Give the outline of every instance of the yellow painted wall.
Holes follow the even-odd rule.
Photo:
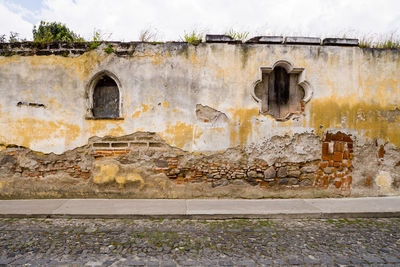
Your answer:
[[[60,153],[87,143],[88,137],[111,135],[119,136],[139,131],[155,131],[171,145],[191,151],[221,150],[234,146],[260,142],[264,139],[276,135],[292,134],[302,132],[314,132],[320,135],[328,129],[342,129],[365,139],[380,138],[400,147],[400,59],[398,50],[363,49],[356,47],[314,46],[296,45],[262,45],[202,44],[198,46],[183,44],[155,45],[141,43],[131,57],[120,57],[106,54],[100,49],[88,52],[78,57],[46,56],[22,56],[0,57],[0,142],[6,144],[23,145],[39,151]],[[279,60],[286,60],[296,67],[305,68],[305,77],[313,89],[313,96],[306,105],[304,113],[287,121],[279,122],[267,115],[259,115],[259,104],[251,97],[255,82],[261,78],[260,67],[270,67]],[[122,113],[123,120],[86,120],[88,111],[87,90],[89,82],[94,75],[103,70],[111,71],[119,80],[121,85]],[[226,114],[228,121],[215,124],[197,120],[195,112],[196,104],[206,105]],[[47,108],[17,106],[18,102],[43,103]]]

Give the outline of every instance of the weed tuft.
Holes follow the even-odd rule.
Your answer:
[[[194,29],[192,32],[188,33],[185,32],[183,39],[187,42],[193,45],[197,45],[201,43],[203,39],[203,34],[195,31]]]
[[[360,38],[359,45],[362,48],[368,48],[389,49],[399,49],[400,47],[400,37],[396,37],[396,35],[394,32],[389,35],[376,37],[377,36],[371,35],[368,36],[364,35],[364,36]]]
[[[233,29],[230,29],[229,31],[224,34],[227,35],[234,39],[235,40],[242,41],[246,41],[248,37],[249,33],[249,32],[246,31],[240,32]]]
[[[110,54],[114,52],[113,46],[110,44],[108,44],[106,48],[104,50],[105,53]]]
[[[139,40],[142,42],[153,42],[157,40],[158,34],[158,33],[157,29],[154,29],[150,27],[147,28],[142,30],[139,35]]]

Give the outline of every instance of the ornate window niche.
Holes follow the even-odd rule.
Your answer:
[[[86,119],[111,119],[118,120],[122,119],[122,113],[121,84],[117,77],[112,73],[106,70],[96,73],[88,84],[86,91],[86,97],[88,106],[87,110]]]
[[[260,114],[270,115],[280,122],[288,119],[294,114],[299,114],[304,111],[304,105],[312,98],[313,90],[309,82],[305,80],[305,73],[304,68],[295,68],[290,62],[283,60],[279,60],[271,67],[260,67],[260,71],[261,79],[260,79],[254,83],[254,90],[252,93],[253,98],[260,104]]]

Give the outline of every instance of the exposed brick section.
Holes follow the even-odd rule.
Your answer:
[[[89,142],[91,147],[91,155],[97,159],[105,157],[112,157],[116,156],[125,155],[129,153],[138,149],[152,149],[165,148],[169,146],[154,133],[143,132],[139,132],[134,134],[120,137],[108,137],[100,138]]]
[[[341,132],[338,132],[334,134],[327,132],[323,138],[321,160],[318,165],[319,169],[314,183],[314,186],[325,188],[334,187],[342,190],[349,191],[352,180],[351,171],[352,173],[352,166],[351,161],[353,157],[353,141],[350,136]]]
[[[116,149],[111,148],[107,149],[94,149],[91,154],[92,155],[97,159],[99,158],[106,157],[110,157],[122,155],[127,154],[131,151],[129,148],[125,149]]]

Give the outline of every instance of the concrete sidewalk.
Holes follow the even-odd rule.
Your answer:
[[[212,219],[245,218],[324,218],[377,217],[400,217],[400,197],[370,197],[368,198],[343,198],[321,199],[264,199],[256,200],[234,199],[57,199],[23,200],[0,200],[0,217],[32,217],[55,218],[61,217],[76,218],[175,218]]]

